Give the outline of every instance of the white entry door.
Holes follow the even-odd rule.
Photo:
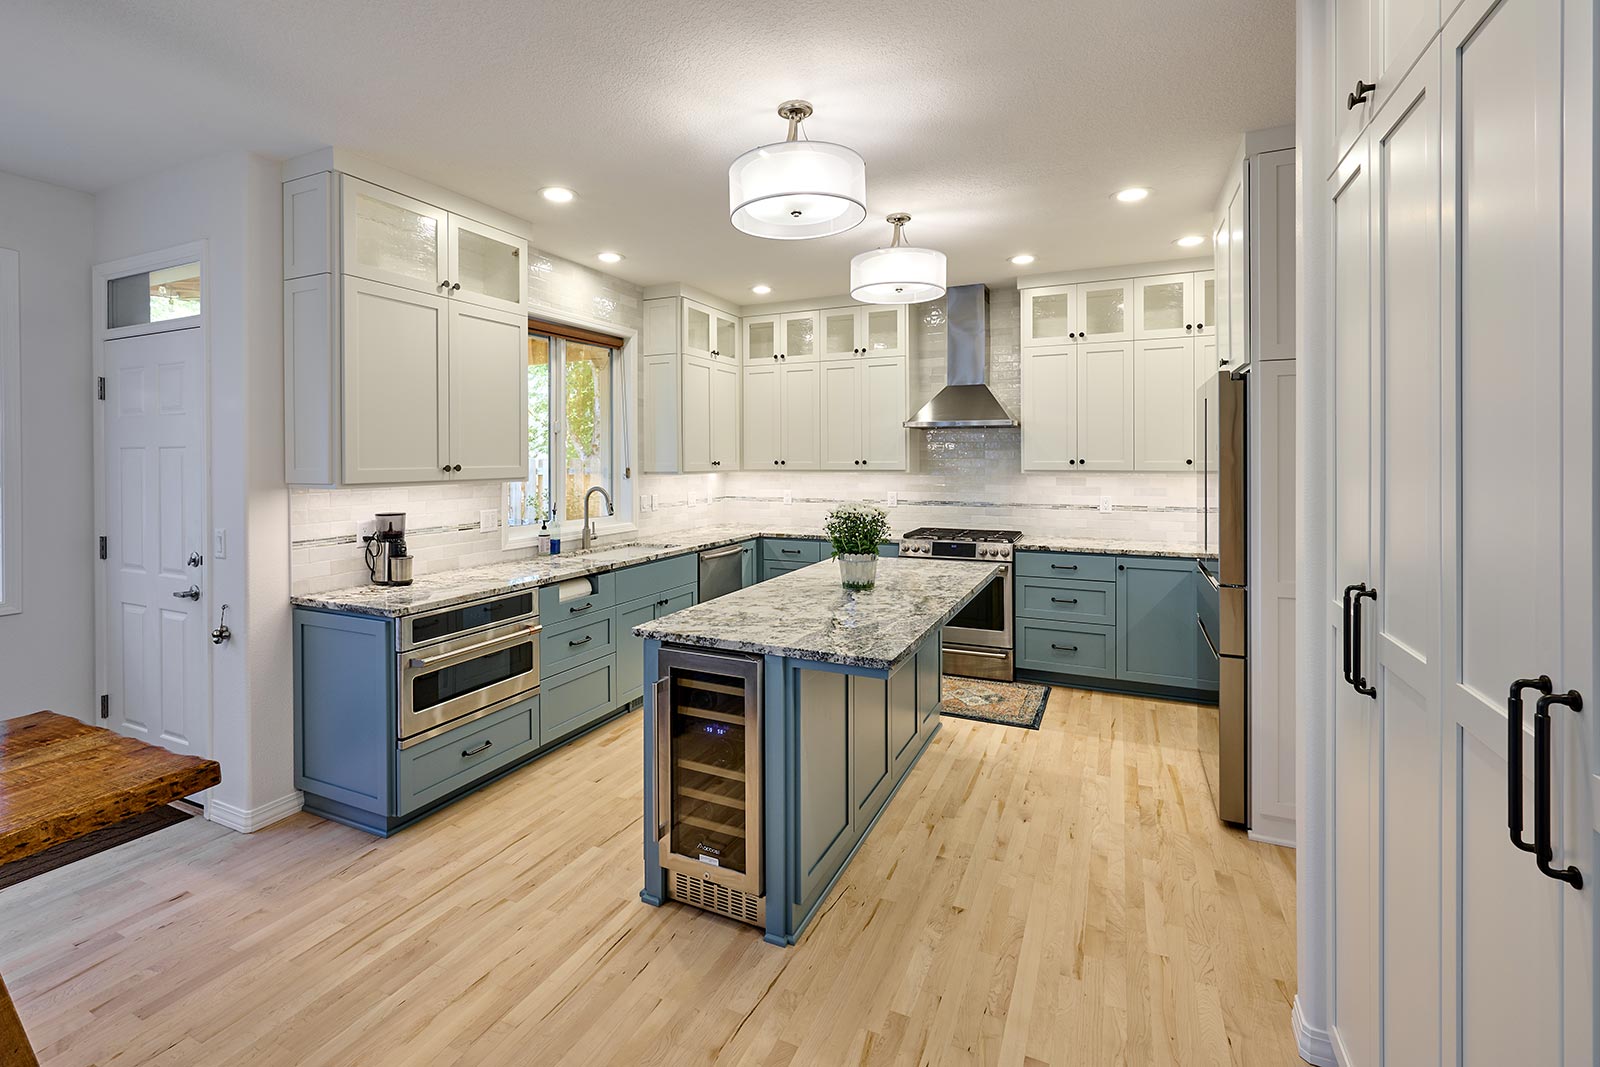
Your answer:
[[[104,427],[106,514],[105,610],[108,657],[106,675],[110,728],[181,754],[209,756],[209,619],[214,609],[207,595],[204,341],[199,327],[106,341]]]

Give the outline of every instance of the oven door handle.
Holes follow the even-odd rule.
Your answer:
[[[424,670],[461,661],[482,653],[519,643],[527,638],[536,637],[542,630],[542,625],[521,628],[515,633],[473,644],[461,649],[429,657],[412,657],[407,660],[407,668],[413,670]]]

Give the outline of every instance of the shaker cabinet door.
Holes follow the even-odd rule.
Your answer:
[[[907,466],[907,432],[903,424],[908,415],[908,376],[906,359],[898,357],[870,357],[863,362],[864,410],[861,431],[863,469],[886,470],[904,470]]]
[[[447,437],[447,349],[449,301],[445,298],[346,275],[343,281],[343,482],[351,484],[426,482],[446,479],[441,446]]]
[[[743,380],[743,465],[747,470],[771,470],[778,468],[781,455],[781,421],[783,413],[779,392],[782,372],[777,364],[770,361],[766,363],[753,363],[745,368]]]
[[[1159,341],[1140,341],[1135,344],[1135,412],[1134,427],[1135,469],[1143,471],[1186,471],[1195,468],[1194,396],[1194,342],[1185,338]]]
[[[525,480],[528,475],[528,387],[527,320],[521,311],[503,312],[452,300],[448,310],[449,446],[444,459],[450,463],[453,479]]]
[[[342,262],[344,274],[437,296],[447,296],[447,245],[448,215],[442,209],[346,175],[341,177],[342,219]]]
[[[516,235],[452,214],[449,218],[449,294],[453,300],[462,300],[507,312],[525,314],[527,285],[525,242]]]
[[[1077,345],[1065,346],[1024,352],[1022,360],[1021,405],[1021,468],[1026,471],[1077,470]]]
[[[1077,469],[1125,471],[1135,469],[1135,383],[1133,342],[1106,343],[1087,343],[1077,346],[1075,407]]]
[[[821,464],[824,469],[858,470],[862,467],[861,426],[863,411],[862,369],[859,362],[824,362],[821,366],[822,391],[821,412]]]

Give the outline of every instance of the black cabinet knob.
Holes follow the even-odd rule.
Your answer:
[[[786,460],[780,460],[780,465],[786,465]]]
[[[1069,459],[1069,465],[1076,465],[1076,460],[1074,459]]]
[[[1347,110],[1352,110],[1360,104],[1365,102],[1370,95],[1376,88],[1376,84],[1366,82],[1358,78],[1354,91],[1347,96]]]
[[[1196,324],[1196,328],[1200,330],[1204,330],[1204,323],[1202,322]]]
[[[1186,465],[1191,465],[1193,464],[1193,460],[1191,459],[1187,459],[1186,461]]]
[[[455,472],[459,472],[462,470],[462,466],[460,464],[456,464],[451,468]]]
[[[1193,328],[1193,324],[1186,324],[1186,331],[1192,331],[1194,327]]]
[[[451,284],[451,291],[454,292],[461,290],[461,284],[458,282]]]
[[[450,465],[446,464],[440,469],[444,472],[449,472],[451,468],[450,469]]]

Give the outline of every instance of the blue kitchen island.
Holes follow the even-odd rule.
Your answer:
[[[793,945],[939,727],[941,629],[999,570],[979,562],[881,559],[875,588],[857,593],[841,588],[838,565],[830,559],[638,626],[632,632],[644,640],[644,886],[640,897],[652,906],[675,900],[759,926],[772,944]]]

